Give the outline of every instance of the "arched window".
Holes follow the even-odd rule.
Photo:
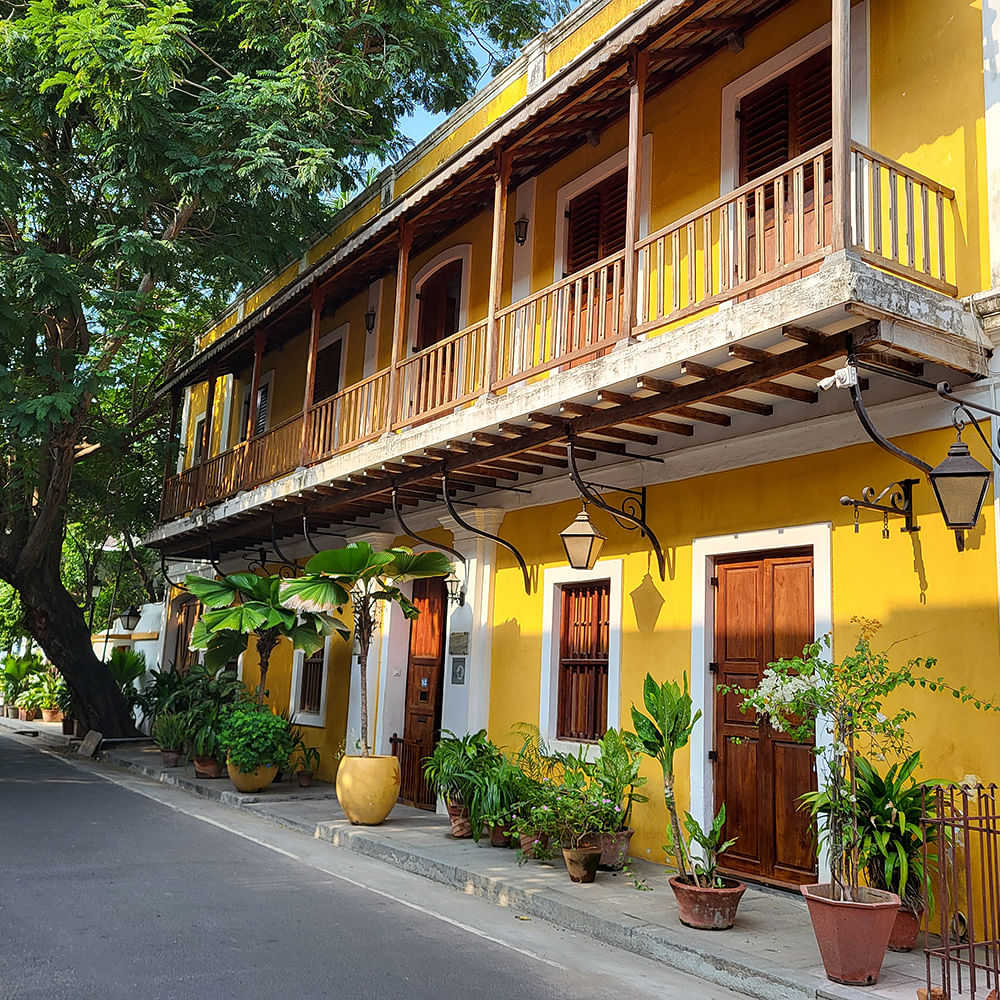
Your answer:
[[[417,293],[418,311],[415,350],[421,350],[431,346],[458,332],[461,327],[461,308],[463,273],[463,260],[459,258],[452,260],[440,267],[422,282]]]

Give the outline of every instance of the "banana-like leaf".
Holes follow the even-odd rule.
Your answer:
[[[207,579],[201,576],[189,574],[185,581],[187,589],[199,599],[205,607],[210,609],[230,606],[236,598],[237,588],[229,579]]]
[[[325,575],[307,575],[282,582],[280,589],[280,601],[287,607],[297,611],[332,614],[339,608],[350,602],[350,592],[341,584]]]
[[[215,671],[238,658],[247,649],[247,636],[231,631],[219,631],[212,635],[206,648],[205,657],[205,665],[210,671]]]
[[[206,649],[212,634],[202,617],[195,622],[192,630],[189,642],[189,649],[194,650]]]
[[[449,575],[453,570],[453,564],[442,552],[432,551],[416,553],[400,547],[389,550],[393,556],[392,562],[386,569],[386,575],[399,582],[420,578],[428,578]]]
[[[313,629],[307,625],[301,625],[290,630],[288,635],[292,642],[294,648],[303,650],[307,657],[321,650],[325,643],[325,637],[319,634]]]
[[[250,633],[262,626],[268,616],[266,610],[262,610],[262,605],[255,602],[251,604],[244,604],[229,608],[223,608],[205,612],[202,618],[209,630],[213,632],[219,630],[230,630],[246,634]]]

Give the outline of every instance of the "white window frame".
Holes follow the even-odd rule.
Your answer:
[[[420,303],[418,296],[423,285],[434,273],[447,264],[457,260],[462,261],[462,278],[461,282],[458,327],[459,332],[468,326],[468,312],[472,245],[467,243],[457,245],[442,251],[429,261],[414,275],[410,288],[408,317],[407,354],[413,353],[416,349],[416,341],[419,319],[419,309]]]
[[[739,133],[737,111],[742,98],[830,45],[832,38],[831,26],[828,22],[736,79],[722,89],[720,192],[723,196],[737,189],[739,180]],[[866,145],[869,140],[869,63],[868,0],[862,0],[851,8],[851,76],[852,90],[851,133],[853,138]]]
[[[263,433],[270,429],[270,421],[273,399],[273,384],[274,370],[273,368],[261,374],[258,384],[258,393],[265,383],[268,387],[268,397],[269,403]],[[240,410],[241,420],[246,408],[252,386],[252,373],[250,382],[244,385],[242,390]],[[237,436],[237,440],[241,440],[244,428],[240,426]]]
[[[198,448],[199,441],[203,441],[202,446],[204,452],[210,450],[210,442],[204,441],[203,436],[207,413],[203,412],[196,416],[194,421],[191,454],[191,463],[189,467],[193,468],[202,462],[204,456],[199,454]]]
[[[623,559],[599,560],[592,570],[575,570],[568,566],[546,568],[543,573],[543,607],[539,729],[549,748],[563,752],[578,752],[581,747],[592,746],[588,742],[557,739],[559,662],[562,604],[561,597],[563,585],[610,580],[609,612],[607,728],[619,728],[621,705],[621,660],[623,593]]]
[[[569,203],[577,196],[623,168],[627,167],[628,148],[624,148],[558,189],[556,194],[555,253],[553,283],[561,280],[566,272],[569,228],[569,221],[566,215]],[[643,136],[641,162],[639,240],[649,234],[649,219],[652,136],[649,132]]]
[[[692,545],[691,682],[692,710],[701,710],[702,718],[692,731],[690,742],[690,811],[706,830],[710,827],[714,816],[714,771],[707,752],[715,746],[715,674],[709,669],[715,653],[715,591],[710,582],[717,560],[744,553],[811,548],[813,563],[813,610],[815,636],[832,633],[832,522],[811,524],[694,539]],[[827,719],[819,718],[816,725],[816,745],[825,751],[830,745],[831,735]],[[829,859],[825,849],[819,856],[819,881],[829,879]],[[817,759],[817,776],[822,787],[825,753]]]
[[[327,692],[330,661],[331,636],[327,636],[324,643],[323,654],[323,671],[320,695],[320,708],[318,714],[298,711],[305,654],[302,649],[294,650],[289,709],[289,714],[293,725],[321,728],[326,728]]]

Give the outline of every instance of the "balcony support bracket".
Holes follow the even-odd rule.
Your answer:
[[[452,554],[466,566],[466,557],[456,549],[439,542],[433,541],[420,535],[407,525],[403,519],[398,499],[398,486],[394,483],[392,489],[392,507],[394,516],[403,534],[413,538],[418,541],[437,549],[442,549]]]
[[[526,594],[531,594],[531,584],[530,575],[523,556],[515,546],[501,537],[493,534],[468,522],[459,514],[451,497],[447,470],[442,475],[444,500],[450,516],[459,525],[471,533],[484,537],[508,549],[514,556],[521,570]]]
[[[665,557],[661,546],[647,519],[646,488],[642,487],[638,490],[619,487],[609,487],[605,485],[585,480],[578,469],[573,436],[569,435],[567,453],[569,460],[569,474],[584,501],[610,513],[619,525],[628,530],[639,530],[642,537],[647,539],[655,555],[661,580],[665,583],[666,575]],[[625,494],[619,506],[614,506],[605,501],[600,494],[599,490],[610,490],[616,493]]]

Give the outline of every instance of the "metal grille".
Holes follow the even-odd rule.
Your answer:
[[[605,733],[607,714],[610,581],[562,587],[562,621],[560,637],[557,738],[595,742]]]
[[[929,847],[925,846],[925,867],[930,853],[938,854],[937,875],[933,876],[936,916],[929,928],[940,936],[940,944],[926,949],[928,994],[936,971],[945,996],[995,997],[1000,989],[1000,819],[996,784],[936,788],[925,793],[923,823]]]
[[[433,810],[436,806],[436,796],[424,778],[423,771],[423,763],[425,758],[431,755],[434,749],[434,745],[403,739],[394,732],[390,740],[392,754],[400,760],[400,791],[398,801],[404,804],[424,809]]]
[[[319,714],[321,707],[321,697],[325,655],[322,649],[316,653],[304,659],[302,664],[298,711],[310,714]]]

